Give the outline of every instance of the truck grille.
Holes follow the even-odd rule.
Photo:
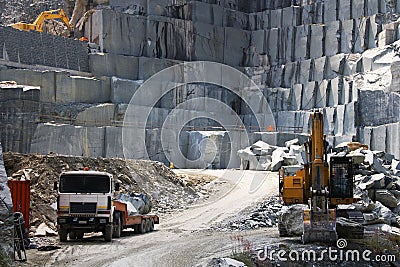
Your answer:
[[[70,205],[70,213],[96,213],[96,203],[92,203],[76,202],[71,202]]]

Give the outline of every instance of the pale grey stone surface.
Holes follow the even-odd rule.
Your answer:
[[[5,168],[4,166],[2,149],[0,143],[0,188],[1,186],[0,195],[2,201],[0,201],[0,229],[2,234],[0,236],[0,250],[7,255],[8,255],[11,260],[14,251],[13,246],[13,233],[14,227],[13,218],[13,205],[10,190],[8,186],[8,180]]]

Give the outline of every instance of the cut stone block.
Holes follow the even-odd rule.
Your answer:
[[[340,83],[339,78],[336,78],[331,80],[330,85],[328,88],[327,97],[328,95],[328,102],[327,100],[328,105],[332,107],[338,105],[339,103],[339,91]]]
[[[315,92],[317,84],[316,82],[309,82],[305,84],[304,83],[304,88],[302,96],[302,110],[306,110],[311,109],[314,107],[315,99]]]
[[[353,19],[357,19],[363,17],[364,15],[364,0],[351,0],[352,4],[351,13],[351,15]]]
[[[116,108],[114,104],[101,104],[87,109],[77,115],[75,122],[76,125],[90,125],[101,126],[112,125],[115,119],[114,114],[115,116],[115,108]]]
[[[356,103],[352,102],[345,105],[345,111],[344,126],[343,124],[344,130],[344,134],[349,135],[355,135],[356,133],[356,129],[355,127],[356,123],[355,104]]]
[[[311,25],[310,27],[311,39],[309,40],[310,46],[310,50],[309,54],[310,58],[319,58],[323,56],[323,45],[324,33],[324,29],[322,26],[318,25]],[[334,43],[331,43],[331,40],[329,40],[329,47],[334,45]],[[326,41],[326,36],[325,39]]]
[[[337,0],[337,6],[338,16],[338,20],[344,21],[345,20],[349,20],[351,17],[351,1],[347,0]]]
[[[116,77],[112,77],[111,84],[111,101],[114,103],[129,103],[134,94],[138,88],[142,85],[143,81],[142,80],[134,81],[125,79],[121,79]]]
[[[326,1],[322,4],[324,4],[324,22],[336,21],[337,20],[336,15],[336,1]]]
[[[334,131],[335,135],[343,135],[343,130],[345,113],[345,109],[344,105],[339,105],[336,107],[335,116],[335,129]]]
[[[321,81],[325,78],[324,76],[326,64],[326,57],[319,57],[321,58],[313,59],[312,60],[311,66],[310,72],[311,70],[311,80],[314,81]]]
[[[324,27],[325,32],[324,41],[325,41],[324,48],[324,55],[327,56],[332,56],[337,54],[339,50],[339,48],[340,26],[339,21],[333,21],[326,24],[326,27]]]
[[[296,47],[294,51],[294,59],[298,61],[301,61],[307,59],[308,39],[309,30],[309,26],[307,25],[302,25],[304,26],[299,26],[295,27],[294,42],[295,45],[296,43]]]
[[[341,26],[340,29],[341,34],[340,39],[340,52],[343,53],[352,53],[353,51],[353,46],[352,42],[353,38],[353,20],[342,20],[340,23]],[[349,2],[348,0],[344,0],[344,1]]]
[[[385,151],[386,149],[386,127],[385,125],[381,125],[383,126],[374,127],[372,133],[371,145],[371,149],[376,150]]]
[[[295,84],[291,89],[290,100],[291,106],[291,110],[300,110],[301,108],[302,100],[303,88],[302,84]]]
[[[329,84],[330,83],[326,80],[322,80],[324,81],[317,82],[316,90],[316,96],[315,107],[318,108],[322,108],[326,107],[326,98],[328,90]]]
[[[139,65],[139,58],[132,56],[126,56],[107,53],[92,53],[89,55],[90,65],[90,70],[94,75],[99,76],[116,76],[127,79],[136,80],[138,79]]]
[[[400,125],[399,123],[395,123],[393,124],[388,124],[387,127],[387,133],[386,138],[387,138],[386,142],[387,146],[385,151],[395,156],[395,158],[400,159],[400,146],[398,145],[400,141]]]
[[[300,62],[299,61],[300,70],[299,68],[298,81],[296,82],[303,84],[305,84],[309,82],[310,70],[310,68],[311,60],[304,60]]]

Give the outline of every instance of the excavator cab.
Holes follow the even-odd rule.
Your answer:
[[[331,205],[350,204],[354,202],[353,193],[354,180],[353,171],[353,162],[352,158],[348,157],[332,157],[330,160],[330,182],[329,180],[330,203]]]

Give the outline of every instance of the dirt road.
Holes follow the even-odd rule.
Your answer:
[[[220,257],[230,255],[237,244],[232,239],[234,232],[218,232],[207,230],[210,225],[226,219],[244,209],[252,204],[270,196],[276,195],[278,188],[277,173],[231,170],[206,170],[204,173],[220,177],[216,180],[221,186],[219,192],[201,204],[189,208],[183,211],[162,219],[156,231],[142,235],[134,235],[132,231],[125,230],[122,238],[113,240],[112,243],[105,243],[100,235],[87,237],[82,241],[63,244],[61,249],[51,252],[36,252],[32,255],[35,259],[31,263],[41,266],[182,266],[204,266],[214,257]],[[275,227],[264,230],[251,231],[244,233],[248,239],[261,241],[278,235]],[[180,174],[186,171],[180,170]]]

